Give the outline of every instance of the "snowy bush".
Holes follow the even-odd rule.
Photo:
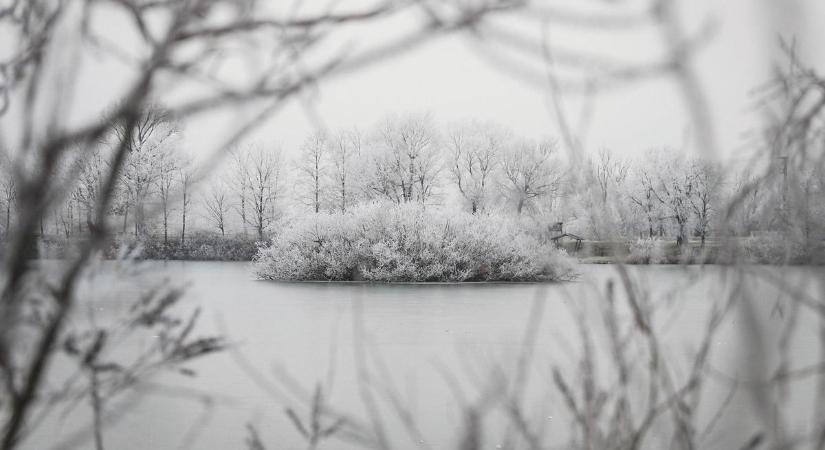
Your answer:
[[[778,232],[764,232],[759,235],[743,239],[741,242],[746,260],[753,263],[776,264],[786,264],[803,263],[808,260],[808,249],[803,241],[803,239]]]
[[[343,214],[317,214],[310,217],[298,218],[284,226],[274,238],[271,245],[260,250],[256,258],[256,273],[260,278],[282,280],[358,280],[381,281],[510,281],[557,280],[570,279],[572,270],[563,253],[537,235],[527,232],[514,220],[496,215],[476,215],[453,211],[445,211],[414,204],[400,205],[371,204],[362,206]]]
[[[660,264],[667,263],[667,259],[665,247],[665,243],[657,239],[648,238],[644,239],[640,239],[635,242],[630,244],[626,262],[634,264]]]
[[[250,261],[257,252],[257,243],[255,237],[233,236],[222,236],[216,233],[199,232],[188,235],[183,243],[176,237],[165,244],[161,238],[146,238],[129,246],[139,245],[141,251],[138,257],[142,259],[157,260],[183,260],[206,261]]]

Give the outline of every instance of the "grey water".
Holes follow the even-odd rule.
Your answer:
[[[599,371],[607,374],[610,364],[599,305],[606,301],[607,283],[614,283],[618,305],[626,294],[615,266],[581,265],[578,281],[544,284],[377,285],[330,283],[280,283],[255,280],[247,263],[179,262],[152,262],[149,272],[188,285],[182,308],[201,308],[197,335],[221,334],[231,342],[228,350],[185,365],[196,373],[194,377],[171,371],[155,375],[106,406],[106,449],[243,449],[248,424],[256,428],[268,449],[304,449],[308,446],[284,412],[290,407],[302,418],[309,417],[307,403],[318,385],[329,407],[368,424],[362,388],[369,387],[395,448],[457,449],[464,423],[463,406],[475,400],[496,373],[513,374],[523,350],[529,323],[538,325],[524,401],[531,425],[547,436],[564,436],[570,428],[569,416],[550,378],[555,367],[575,381],[581,348],[579,316],[593,334]],[[687,370],[687,361],[704,330],[710,303],[739,289],[749,290],[759,320],[772,340],[787,316],[789,301],[776,280],[788,280],[796,288],[815,296],[821,269],[805,268],[753,268],[770,274],[771,282],[752,275],[743,283],[733,274],[734,268],[712,267],[639,266],[627,268],[639,292],[655,306],[655,330],[667,347],[666,359],[676,378]],[[79,401],[53,409],[24,443],[24,449],[93,448],[88,402]],[[742,328],[740,313],[731,312],[712,346],[714,354],[711,365],[714,372],[748,380],[746,359],[757,357],[772,365],[778,356],[773,348],[756,348]],[[745,390],[735,399],[707,442],[721,449],[745,437],[758,418]],[[114,319],[133,299],[137,287],[124,284],[105,292],[91,286],[76,314],[80,317],[93,313],[98,320]],[[813,314],[803,314],[792,347],[797,366],[816,359],[819,346]],[[484,420],[490,430],[484,448],[500,448],[500,418],[492,414]],[[722,384],[708,387],[705,415],[710,417],[728,389]],[[415,421],[414,430],[404,426],[392,404],[391,397],[400,399]],[[804,398],[814,389],[812,384],[794,393],[802,398],[793,414],[800,420],[811,411]],[[334,436],[318,447],[331,449],[360,447]],[[72,375],[58,362],[51,369],[55,380]],[[369,380],[359,371],[361,359],[369,369]],[[144,336],[137,346],[151,345],[152,336]],[[620,314],[630,322],[630,312],[620,307]]]

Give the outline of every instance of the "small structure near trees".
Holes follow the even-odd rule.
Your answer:
[[[556,222],[548,227],[548,230],[553,237],[551,237],[551,241],[555,244],[556,247],[560,247],[563,242],[567,239],[575,242],[573,250],[577,253],[582,247],[583,238],[575,234],[564,232],[563,226],[563,222]]]

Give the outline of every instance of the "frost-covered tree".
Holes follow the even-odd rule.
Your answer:
[[[103,179],[103,175],[108,169],[108,164],[107,156],[104,149],[97,146],[93,146],[89,148],[78,148],[76,158],[74,162],[74,169],[77,174],[77,183],[72,196],[83,209],[85,213],[84,218],[88,226],[92,221],[94,210],[98,202],[100,186]]]
[[[330,139],[325,132],[317,131],[306,138],[300,146],[298,158],[295,163],[296,173],[296,183],[297,193],[300,201],[311,208],[316,214],[320,212],[328,189],[327,183],[329,175]]]
[[[212,226],[218,229],[222,236],[225,236],[226,230],[226,219],[231,209],[226,187],[223,181],[219,180],[211,183],[206,193],[203,198],[203,205],[205,212],[205,216]]]
[[[596,182],[599,189],[600,198],[603,205],[607,204],[611,193],[619,190],[619,188],[626,179],[628,174],[629,166],[627,162],[616,155],[608,149],[604,148],[599,151],[597,156],[590,161],[591,168],[593,177]]]
[[[476,122],[464,122],[452,126],[448,129],[445,145],[449,153],[449,171],[453,182],[464,199],[469,203],[470,211],[474,214],[485,207],[493,186],[495,174],[499,167],[503,149],[511,137],[508,132],[493,124]]]
[[[573,183],[569,185],[568,196],[573,199],[571,207],[576,210],[577,218],[582,219],[588,237],[595,239],[611,239],[634,235],[632,217],[634,210],[627,195],[629,180],[630,162],[606,148],[602,148],[594,155],[575,162],[571,168],[574,173],[571,177]]]
[[[275,202],[281,195],[282,182],[281,178],[282,172],[282,160],[280,150],[276,148],[265,150],[259,147],[248,150],[242,158],[243,173],[247,175],[247,184],[249,204],[251,211],[251,221],[257,233],[258,239],[263,240],[267,226],[274,220],[275,208]]]
[[[661,206],[655,193],[655,188],[657,184],[656,174],[647,165],[637,164],[630,173],[627,195],[633,205],[643,218],[644,225],[647,229],[647,238],[653,238],[661,230],[656,226],[660,224],[661,216]]]
[[[195,169],[191,160],[185,159],[181,159],[181,162],[177,172],[179,179],[179,186],[181,198],[181,244],[185,243],[187,218],[187,214],[189,210],[189,206],[191,202],[191,190],[193,182]]]
[[[329,147],[331,164],[330,177],[332,203],[335,209],[346,212],[347,208],[358,200],[359,180],[364,174],[355,172],[362,166],[362,147],[363,137],[360,131],[354,130],[341,130],[333,135]]]
[[[711,226],[711,221],[719,208],[719,204],[722,186],[724,180],[722,168],[712,162],[699,159],[694,159],[688,163],[689,167],[689,174],[693,186],[689,200],[695,219],[695,231],[701,240],[701,245],[703,249]]]
[[[426,203],[433,199],[443,165],[440,157],[435,127],[429,115],[406,115],[386,118],[375,134],[372,165],[373,171],[370,183],[370,191],[375,196],[388,199],[398,204],[412,202]]]
[[[11,166],[11,161],[6,152],[0,152],[2,159],[0,159],[0,198],[5,214],[4,220],[5,224],[4,229],[4,236],[8,236],[11,224],[12,214],[17,193],[17,189],[16,184]]]
[[[120,124],[114,124],[112,142],[126,142],[128,152],[125,164],[120,175],[120,183],[123,204],[124,224],[126,225],[129,207],[134,210],[135,235],[145,234],[145,203],[155,187],[161,174],[163,165],[169,160],[166,154],[174,151],[175,138],[180,135],[180,125],[171,113],[162,106],[150,105],[141,110],[135,128],[127,128]]]
[[[231,162],[228,186],[231,191],[231,196],[235,199],[234,208],[238,214],[241,224],[243,236],[247,236],[247,225],[249,221],[248,211],[250,187],[248,160],[248,151],[242,151],[238,149],[234,149],[231,153]]]
[[[554,142],[547,140],[536,141],[527,139],[522,139],[515,142],[505,155],[502,162],[503,182],[504,193],[514,202],[517,214],[521,214],[526,206],[540,198],[554,195],[558,193],[561,187],[562,175],[560,164],[554,157],[556,146]]]
[[[160,158],[156,183],[157,194],[160,201],[164,243],[168,243],[168,233],[171,204],[176,189],[179,185],[180,179],[181,161],[178,156],[170,153],[163,153]]]
[[[689,169],[689,164],[679,155],[667,150],[663,150],[656,154],[651,154],[654,167],[655,180],[652,186],[652,193],[662,206],[665,216],[675,223],[677,230],[677,244],[681,246],[687,244],[688,234],[688,223],[693,212],[691,200],[695,193],[696,184],[693,175]]]

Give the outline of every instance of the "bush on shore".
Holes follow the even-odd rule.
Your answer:
[[[186,237],[185,241],[171,240],[166,243],[161,239],[154,238],[141,240],[130,245],[140,245],[140,258],[150,260],[184,260],[207,261],[251,261],[254,257],[258,250],[258,243],[254,238],[241,236],[224,236],[214,233],[199,232]]]
[[[755,236],[745,237],[722,237],[707,241],[704,247],[697,241],[690,241],[681,249],[674,240],[641,238],[635,242],[583,242],[581,250],[575,252],[568,250],[570,254],[586,262],[621,262],[627,264],[725,264],[810,265],[825,265],[825,242],[818,240],[806,240],[776,232],[767,232]]]
[[[256,273],[260,278],[276,280],[319,280],[342,281],[362,280],[387,282],[490,281],[521,281],[564,280],[572,277],[572,270],[564,251],[557,249],[543,237],[528,233],[516,220],[494,215],[447,212],[414,204],[396,206],[373,204],[358,207],[344,214],[320,214],[300,218],[282,227],[269,247],[262,248],[256,257]]]
[[[624,262],[632,264],[662,264],[668,262],[667,258],[665,244],[659,240],[647,238],[648,239],[640,239],[635,242],[630,243],[627,255],[624,259]]]
[[[252,261],[258,250],[258,243],[256,239],[239,235],[235,236],[222,236],[216,233],[202,232],[196,232],[186,236],[184,243],[177,239],[171,239],[167,242],[163,241],[162,237],[150,236],[145,236],[141,238],[127,237],[114,238],[103,250],[103,257],[107,259],[114,259],[124,252],[134,253],[136,258],[147,260],[181,260],[204,261]],[[55,259],[62,259],[71,254],[83,238],[68,239],[52,236],[40,238],[37,248],[32,250],[32,257]]]

